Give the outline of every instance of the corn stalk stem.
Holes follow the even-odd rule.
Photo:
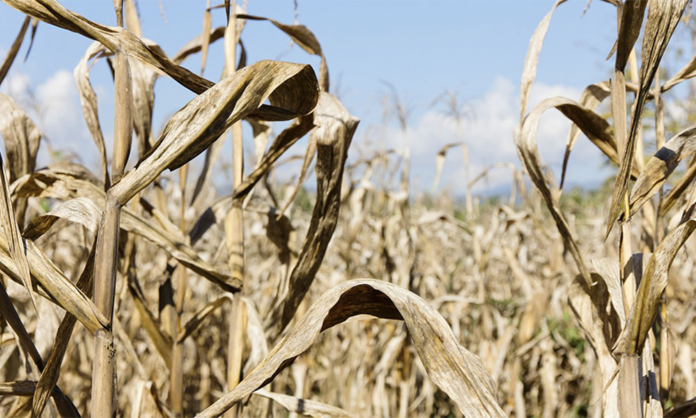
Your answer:
[[[227,390],[231,391],[240,383],[246,331],[246,309],[240,295],[235,295],[232,302],[232,310],[229,326],[227,376]],[[245,275],[244,244],[244,217],[242,205],[239,201],[234,203],[227,215],[226,222],[226,237],[228,253],[228,260],[233,278],[239,278],[243,284]],[[232,1],[228,21],[225,43],[225,71],[228,75],[236,70],[236,48],[237,40],[236,1]],[[243,156],[243,140],[241,123],[236,123],[231,127],[233,154],[233,184],[234,190],[242,183],[244,163]],[[225,418],[236,418],[241,412],[241,404],[235,408],[232,408],[225,413]]]
[[[639,372],[640,368],[640,356],[636,355],[622,355],[619,366],[620,368],[618,379],[619,379],[619,404],[620,414],[622,418],[634,417],[638,418],[643,416],[642,402],[639,388],[640,376]]]
[[[109,321],[109,327],[104,330],[98,330],[95,335],[95,347],[92,380],[92,413],[96,416],[112,417],[116,416],[116,361],[111,324],[113,320],[113,314],[115,295],[121,206],[107,196],[106,206],[97,236],[96,261],[94,276],[94,284],[95,288],[94,301],[96,306]]]
[[[184,416],[183,398],[184,394],[183,376],[184,372],[183,367],[183,341],[179,341],[176,337],[181,331],[181,318],[185,296],[187,289],[187,270],[183,265],[179,264],[173,274],[177,277],[176,298],[174,302],[176,311],[174,315],[175,323],[173,327],[172,339],[173,343],[171,372],[170,377],[170,388],[172,412],[178,417]],[[185,218],[186,206],[186,197],[185,193],[188,170],[188,164],[184,164],[179,171],[179,181],[181,197],[180,214],[180,228],[182,236],[186,236],[186,222]]]

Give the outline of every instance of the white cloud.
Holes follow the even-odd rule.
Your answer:
[[[61,68],[32,90],[32,81],[26,74],[16,71],[10,73],[0,89],[1,92],[14,98],[37,125],[54,150],[72,153],[80,157],[83,163],[90,167],[99,161],[95,146],[85,123],[79,99],[72,72]],[[39,153],[39,166],[49,163],[47,156]],[[46,148],[42,147],[45,153]]]
[[[37,87],[36,93],[37,101],[40,106],[40,118],[39,123],[44,133],[51,141],[54,148],[58,149],[67,148],[77,151],[84,149],[84,140],[90,138],[84,121],[74,80],[71,72],[64,70],[59,70],[48,79]]]
[[[11,71],[7,76],[0,87],[0,93],[10,96],[14,98],[19,98],[25,96],[29,88],[30,83],[30,79],[26,74],[13,71]]]
[[[473,111],[473,117],[462,122],[462,129],[458,130],[454,119],[436,110],[427,111],[419,120],[413,122],[405,135],[411,149],[413,181],[421,188],[430,188],[435,170],[435,158],[439,150],[446,144],[465,140],[468,146],[472,177],[489,165],[500,162],[508,162],[520,166],[512,134],[519,121],[519,90],[513,82],[505,78],[498,78],[483,97],[469,103]],[[542,161],[553,169],[555,176],[559,178],[570,123],[559,111],[551,110],[541,118],[538,133],[538,144]],[[601,153],[589,140],[580,137],[571,155],[567,180],[571,183],[595,183],[607,176],[607,171],[599,169],[602,161]],[[448,187],[455,193],[463,192],[462,182],[464,177],[463,157],[460,148],[453,148],[448,151],[440,187]],[[544,99],[557,96],[563,96],[577,101],[582,91],[573,87],[536,83],[532,89],[527,112]],[[510,170],[498,169],[491,172],[486,181],[479,183],[476,189],[480,191],[509,185],[511,180]],[[404,134],[395,128],[388,128],[381,137],[386,139],[385,148],[402,148],[404,143]]]

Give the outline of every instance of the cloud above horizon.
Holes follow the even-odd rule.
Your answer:
[[[472,178],[493,163],[511,163],[520,168],[520,164],[512,135],[519,119],[519,93],[517,85],[507,78],[498,77],[482,97],[469,101],[472,116],[462,121],[461,130],[453,118],[434,108],[427,111],[411,123],[405,135],[396,127],[389,126],[375,134],[371,127],[358,132],[352,148],[373,149],[403,148],[405,141],[409,143],[412,162],[412,184],[422,190],[430,190],[435,172],[435,159],[438,152],[444,145],[455,142],[465,141],[469,149],[470,171]],[[72,73],[62,68],[31,90],[32,82],[26,74],[13,71],[0,90],[16,98],[46,136],[54,149],[76,153],[85,165],[98,171],[98,155],[84,120]],[[542,161],[552,169],[557,180],[559,176],[570,122],[559,112],[552,110],[543,116],[539,126],[538,141]],[[576,144],[569,163],[568,184],[594,185],[606,178],[612,172],[602,164],[606,159],[592,143],[581,137]],[[452,148],[448,152],[439,186],[456,194],[464,193],[462,182],[465,174],[461,148]],[[546,98],[562,96],[577,100],[582,92],[578,88],[560,85],[550,85],[538,82],[532,88],[528,110]],[[505,189],[512,183],[510,169],[498,168],[493,170],[476,186],[475,191],[480,192]],[[285,178],[288,170],[295,171],[291,165],[282,170],[281,177]],[[39,165],[48,163],[45,153]],[[110,142],[109,130],[105,127],[106,140]]]
[[[44,140],[48,142],[53,150],[76,155],[84,165],[90,168],[96,167],[94,163],[98,163],[98,154],[84,120],[80,103],[72,72],[65,69],[59,69],[46,79],[34,87],[32,81],[25,73],[16,71],[10,73],[0,89],[0,92],[13,98],[38,126],[42,133]],[[38,165],[44,165],[50,163],[50,157],[46,146],[42,145],[40,149]]]
[[[513,163],[516,167],[520,165],[513,137],[514,130],[518,123],[520,111],[518,87],[510,80],[499,76],[483,97],[468,102],[472,116],[462,121],[461,130],[453,118],[438,110],[429,110],[411,124],[405,134],[395,127],[388,127],[377,136],[365,134],[374,149],[377,141],[381,149],[402,149],[406,141],[410,146],[412,173],[412,182],[419,188],[428,190],[432,183],[435,171],[435,158],[440,149],[449,143],[465,141],[469,149],[470,169],[472,178],[490,165],[496,163]],[[566,144],[566,137],[571,124],[560,112],[551,110],[542,117],[539,127],[537,140],[542,161],[552,169],[557,179],[559,178]],[[581,136],[572,151],[567,178],[568,184],[595,184],[608,176],[611,171],[602,165],[606,158],[591,142]],[[465,192],[461,183],[465,173],[461,148],[450,148],[448,152],[439,188],[447,188],[456,194]],[[580,89],[568,86],[537,83],[532,88],[527,112],[544,99],[559,96],[577,100],[581,93]],[[483,191],[506,187],[511,181],[511,170],[499,168],[490,172],[486,179],[477,184],[475,191]]]

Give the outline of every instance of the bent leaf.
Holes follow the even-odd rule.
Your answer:
[[[520,98],[521,102],[520,111],[520,121],[523,121],[531,88],[536,76],[539,57],[552,15],[557,7],[567,0],[557,0],[548,13],[542,20],[537,27],[530,40],[528,51],[525,59],[520,88]]]
[[[573,257],[582,276],[589,286],[592,282],[590,275],[578,246],[560,209],[557,196],[552,193],[542,169],[543,165],[539,156],[536,138],[540,119],[544,112],[552,108],[556,108],[577,125],[584,134],[608,156],[616,158],[616,147],[609,124],[605,120],[595,113],[566,98],[558,97],[545,100],[532,110],[522,123],[515,135],[515,140],[520,158],[526,168],[531,180],[541,193],[563,239],[564,245]]]
[[[336,98],[322,91],[320,101],[315,113],[314,122],[317,126],[310,136],[315,138],[317,146],[317,164],[316,168],[317,184],[317,197],[309,227],[300,255],[289,279],[290,293],[277,303],[267,318],[267,323],[271,329],[270,340],[275,339],[291,320],[314,279],[323,259],[337,223],[341,199],[341,191],[344,167],[348,149],[360,120],[351,115]]]
[[[631,216],[635,214],[645,202],[653,196],[662,186],[679,164],[682,159],[692,154],[696,151],[696,125],[688,128],[676,135],[671,139],[659,150],[655,154],[648,162],[638,178],[631,192],[629,203]]]
[[[668,281],[668,272],[679,250],[696,228],[696,220],[688,220],[679,226],[664,238],[650,259],[641,280],[635,302],[632,307],[625,327],[615,346],[614,353],[633,355],[641,353],[647,336],[658,313],[660,305],[660,299]]]
[[[259,110],[267,98],[277,111],[265,111],[258,117],[273,120],[280,118],[290,119],[313,112],[319,98],[316,78],[310,66],[271,61],[262,61],[238,71],[222,80],[212,88],[192,100],[171,118],[158,141],[133,170],[129,172],[109,192],[120,204],[124,204],[149,184],[165,169],[177,169],[202,152],[226,130],[235,123]]]
[[[247,15],[237,15],[237,19],[260,20],[265,20],[270,22],[286,34],[305,51],[310,54],[321,57],[319,80],[319,85],[322,91],[329,92],[329,78],[328,69],[325,57],[322,51],[321,46],[316,37],[306,26],[297,24],[295,25],[288,25],[269,18]]]
[[[460,346],[444,318],[425,301],[413,293],[394,284],[372,279],[359,279],[343,282],[327,292],[314,303],[292,331],[274,348],[267,358],[236,387],[197,416],[201,418],[217,417],[259,388],[271,382],[276,375],[310,347],[320,333],[356,315],[366,314],[385,319],[404,320],[414,346],[431,380],[453,400],[466,417],[505,416],[495,399],[495,383],[485,369],[479,357]]]

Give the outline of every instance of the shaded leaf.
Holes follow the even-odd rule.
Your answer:
[[[0,228],[3,232],[6,248],[15,265],[17,274],[29,294],[35,310],[36,310],[36,303],[34,297],[30,271],[25,246],[21,234],[20,228],[17,224],[11,198],[2,157],[0,154],[0,185],[2,194],[0,205]]]
[[[659,150],[655,154],[648,162],[638,178],[631,192],[629,202],[631,216],[635,214],[645,202],[653,196],[662,186],[679,164],[682,159],[692,154],[696,151],[696,127],[691,127],[684,130],[672,138]]]
[[[266,323],[271,329],[271,341],[284,329],[291,320],[310,286],[321,264],[337,223],[341,198],[341,191],[343,172],[348,150],[359,121],[346,110],[340,102],[328,93],[322,92],[320,101],[315,113],[314,124],[318,127],[309,135],[316,138],[317,150],[317,197],[309,227],[300,255],[289,279],[289,295],[283,295],[266,319]]]
[[[539,156],[536,139],[539,121],[543,113],[550,108],[556,108],[577,125],[587,137],[601,149],[607,155],[615,155],[615,145],[608,123],[598,115],[591,111],[584,108],[571,100],[559,97],[545,100],[532,110],[515,133],[515,140],[520,157],[532,181],[541,193],[548,208],[564,241],[564,245],[574,258],[581,274],[588,285],[592,283],[590,275],[578,246],[560,209],[557,196],[553,194],[545,177],[542,163]]]
[[[636,298],[630,312],[625,328],[615,346],[614,352],[631,355],[638,354],[642,352],[647,336],[659,311],[661,295],[667,285],[669,269],[679,250],[696,228],[696,220],[687,220],[666,236],[655,251],[649,262],[641,280]]]
[[[328,329],[345,321],[355,315],[366,314],[386,319],[404,319],[415,348],[431,380],[453,400],[466,417],[505,416],[495,399],[495,384],[484,368],[480,359],[459,345],[447,323],[429,304],[411,292],[391,283],[369,279],[347,281],[328,291],[314,303],[292,331],[276,346],[265,360],[235,388],[197,416],[201,418],[218,416],[260,388],[271,382],[276,375],[310,347],[321,331]]]
[[[607,221],[606,236],[608,236],[619,215],[623,200],[628,190],[629,178],[635,156],[636,144],[638,136],[638,132],[641,128],[641,117],[648,94],[663,54],[687,4],[687,0],[656,0],[650,2],[641,52],[640,87],[634,105],[624,154],[622,155],[621,162],[615,185],[610,211]]]
[[[170,119],[160,138],[147,155],[138,163],[137,167],[126,174],[122,180],[109,191],[110,195],[122,205],[145,187],[167,168],[171,170],[179,167],[202,152],[230,126],[259,109],[266,99],[279,109],[284,109],[285,114],[294,117],[312,112],[318,100],[318,95],[314,73],[309,66],[270,61],[261,61],[229,76],[204,93],[196,97]],[[264,113],[263,117],[271,117],[275,114]]]
[[[77,318],[69,313],[66,313],[58,328],[52,350],[36,386],[36,391],[33,397],[32,404],[32,415],[37,417],[42,415],[44,409],[49,395],[55,392],[63,360],[73,333]],[[78,289],[84,292],[89,298],[92,294],[95,250],[95,245],[93,245],[85,265],[76,285]]]

